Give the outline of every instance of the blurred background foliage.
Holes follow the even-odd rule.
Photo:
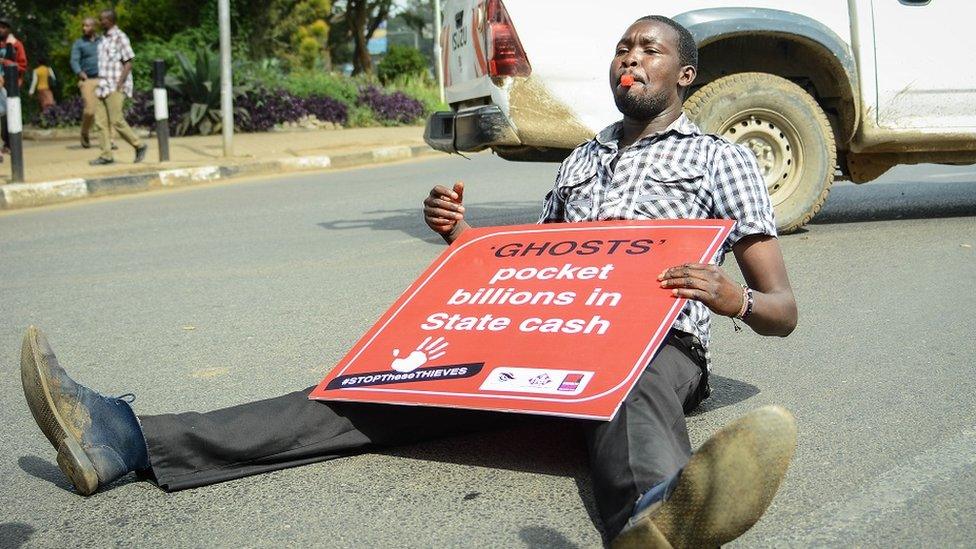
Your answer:
[[[295,111],[317,111],[343,126],[417,122],[434,110],[441,109],[431,64],[433,39],[431,0],[258,0],[231,2],[234,85],[244,93],[283,93],[300,103],[311,101],[317,107]],[[136,90],[150,92],[152,60],[164,59],[172,77],[187,79],[180,69],[180,56],[196,67],[199,56],[215,55],[218,49],[217,0],[0,0],[0,13],[13,21],[15,34],[24,42],[30,60],[46,55],[60,78],[56,93],[60,102],[68,102],[78,94],[76,76],[71,73],[69,62],[71,46],[81,34],[82,21],[108,7],[116,9],[119,26],[129,35],[136,53],[133,70]],[[47,126],[72,125],[73,108],[58,109],[67,114],[42,118],[27,101],[28,120]],[[390,48],[381,55],[368,55],[367,46],[371,37],[385,30]],[[190,112],[188,107],[171,103],[171,112]],[[392,118],[390,109],[404,108],[405,116]],[[332,107],[325,99],[340,102],[345,110]],[[133,105],[130,110],[144,112],[148,105]],[[412,116],[415,104],[421,105],[422,115]],[[151,94],[140,94],[143,99],[151,102]],[[170,101],[183,101],[179,95]],[[263,103],[253,98],[252,105]]]

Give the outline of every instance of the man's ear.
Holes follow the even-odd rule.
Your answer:
[[[680,70],[678,83],[682,88],[686,88],[690,86],[694,81],[697,75],[697,71],[695,67],[690,65],[686,65],[688,66],[683,66]]]

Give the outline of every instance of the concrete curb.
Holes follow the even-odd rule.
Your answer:
[[[439,153],[425,145],[385,147],[362,152],[325,156],[290,157],[271,160],[260,160],[224,165],[211,165],[187,168],[170,169],[125,175],[83,179],[79,178],[35,183],[23,183],[0,185],[0,209],[18,209],[62,203],[92,197],[142,192],[150,190],[193,185],[245,176],[332,169],[385,163]]]

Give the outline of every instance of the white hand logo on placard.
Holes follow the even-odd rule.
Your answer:
[[[391,365],[392,369],[398,372],[407,373],[415,370],[429,361],[439,358],[445,354],[448,344],[442,336],[432,341],[432,337],[427,337],[420,345],[405,358],[394,358]],[[393,349],[393,357],[399,357],[400,349]]]

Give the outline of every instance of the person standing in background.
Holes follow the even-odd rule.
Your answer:
[[[54,98],[52,87],[56,82],[56,76],[52,68],[48,66],[46,57],[40,56],[38,59],[38,65],[32,70],[32,81],[28,93],[29,96],[33,96],[36,92],[40,108],[42,112],[46,111],[56,104]]]
[[[22,86],[28,63],[26,54],[23,44],[12,34],[12,25],[9,19],[4,16],[0,16],[0,63],[4,67],[11,65],[16,66],[18,71],[18,86]],[[9,134],[7,125],[6,108],[0,120],[0,135],[3,141],[2,154],[9,154]],[[0,98],[5,106],[7,97],[4,78],[2,72],[0,72],[0,94]]]
[[[135,55],[128,37],[116,25],[116,12],[108,8],[100,13],[100,23],[105,33],[98,46],[98,71],[99,79],[95,94],[98,99],[95,123],[100,132],[99,137],[101,155],[89,163],[93,165],[102,165],[114,163],[109,136],[112,129],[135,148],[134,163],[139,163],[144,159],[149,146],[141,141],[125,120],[123,110],[125,96],[132,97],[133,92],[132,63]]]
[[[94,122],[98,99],[94,93],[99,84],[98,73],[98,48],[102,38],[96,34],[96,20],[90,17],[84,19],[82,26],[83,35],[73,43],[70,56],[70,65],[73,72],[79,79],[78,87],[83,101],[83,111],[81,125],[81,144],[83,148],[91,147],[90,132]]]

